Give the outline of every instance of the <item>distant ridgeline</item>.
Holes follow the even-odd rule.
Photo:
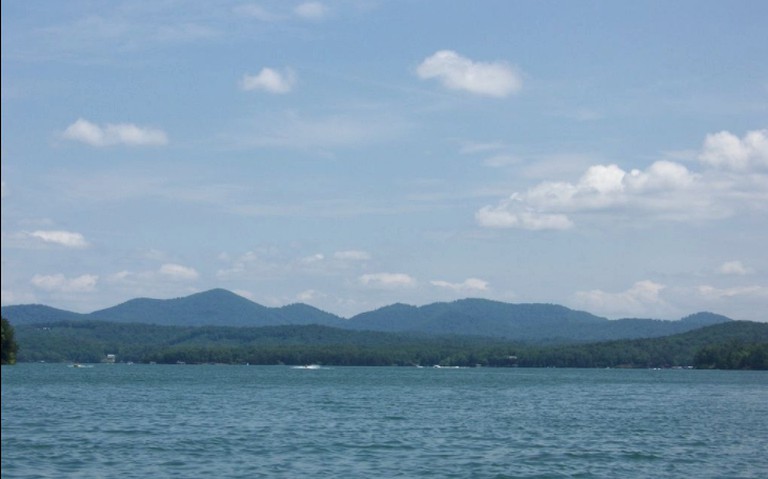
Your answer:
[[[216,326],[253,327],[314,324],[344,329],[395,332],[414,332],[435,335],[471,335],[527,341],[587,341],[665,336],[731,320],[725,316],[709,313],[698,313],[674,322],[650,319],[632,319],[610,320],[587,313],[552,304],[513,304],[481,299],[469,299],[431,304],[420,307],[398,304],[359,314],[348,320],[305,304],[294,304],[277,308],[263,306],[223,289],[215,289],[181,298],[164,300],[141,298],[131,300],[113,307],[86,314],[75,313],[40,305],[5,306],[2,313],[14,326],[61,321],[95,320],[124,323],[140,323],[171,326]]]
[[[696,365],[700,367],[768,369],[768,324],[738,321],[710,313],[700,313],[675,321],[644,319],[611,320],[552,304],[512,304],[480,299],[467,299],[418,307],[396,304],[345,319],[301,303],[270,309],[221,288],[185,297],[167,300],[140,298],[85,315],[40,305],[8,306],[1,311],[15,329],[19,346],[18,361],[103,361],[107,354],[115,354],[118,362],[205,363],[296,364],[405,365],[629,367],[660,367]]]

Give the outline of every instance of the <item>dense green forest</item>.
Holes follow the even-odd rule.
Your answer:
[[[693,366],[704,368],[739,369],[768,369],[768,324],[734,321],[660,338],[581,343],[535,344],[473,336],[434,336],[415,334],[354,331],[316,325],[275,326],[255,328],[227,327],[186,327],[88,321],[60,322],[19,326],[15,332],[19,345],[18,360],[24,362],[99,362],[112,353],[122,362],[264,364],[306,364],[383,366],[398,365],[561,367],[621,367],[652,368]]]
[[[13,364],[16,362],[18,349],[18,345],[15,339],[15,333],[14,329],[10,324],[7,319],[3,317],[2,320],[2,337],[0,347],[1,364]]]

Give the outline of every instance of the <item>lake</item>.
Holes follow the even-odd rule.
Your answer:
[[[768,478],[768,372],[698,370],[471,369],[331,367],[305,369],[277,366],[97,364],[80,369],[63,364],[22,364],[2,367],[2,478],[483,478]]]

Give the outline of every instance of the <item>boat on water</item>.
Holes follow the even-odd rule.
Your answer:
[[[76,368],[89,368],[93,367],[92,365],[88,365],[80,363],[74,363],[69,367]]]
[[[294,369],[320,369],[321,367],[320,365],[314,364],[309,364],[305,365],[295,366],[291,367]]]

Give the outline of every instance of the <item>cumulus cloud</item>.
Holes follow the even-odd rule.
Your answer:
[[[577,305],[587,310],[601,314],[617,315],[641,315],[668,309],[668,306],[661,296],[664,285],[647,280],[637,282],[630,288],[624,291],[615,293],[607,292],[599,289],[575,293],[575,301]]]
[[[84,248],[89,245],[82,234],[73,232],[63,231],[46,231],[41,230],[30,233],[30,236],[37,238],[45,242],[52,243],[71,248]]]
[[[319,20],[325,17],[328,10],[326,6],[319,2],[310,1],[312,2],[307,2],[297,5],[293,10],[296,15],[302,18],[312,20]]]
[[[748,131],[742,139],[727,131],[723,131],[708,135],[705,140],[699,159],[704,164],[721,169],[742,171],[768,168],[768,129]]]
[[[98,280],[98,276],[88,274],[73,278],[68,278],[61,274],[53,275],[35,275],[31,280],[31,284],[35,287],[42,290],[52,292],[63,292],[67,293],[80,292],[89,292],[94,291]]]
[[[522,78],[516,69],[504,62],[476,62],[462,56],[453,51],[447,50],[441,50],[424,60],[417,68],[417,74],[422,79],[437,79],[447,88],[455,90],[463,90],[474,94],[498,97],[504,97],[518,92],[522,87]]]
[[[167,134],[162,130],[140,127],[133,124],[108,124],[100,126],[81,118],[67,127],[62,136],[65,139],[82,142],[95,147],[102,147],[118,145],[133,146],[160,146],[168,144]]]
[[[284,94],[291,91],[296,81],[295,74],[290,70],[286,70],[282,72],[269,68],[264,67],[257,75],[244,74],[240,82],[240,86],[244,91],[261,90],[269,93],[280,94]]]
[[[725,275],[745,275],[751,273],[750,269],[746,267],[739,261],[729,261],[724,263],[718,268],[718,272]]]
[[[596,165],[589,167],[576,183],[564,182],[543,182],[522,193],[517,192],[495,205],[485,206],[476,212],[475,218],[481,226],[501,228],[520,228],[532,230],[554,229],[565,230],[575,225],[568,215],[581,212],[613,210],[624,208],[648,212],[671,218],[684,218],[709,213],[704,206],[693,201],[682,201],[697,179],[697,175],[691,172],[683,165],[667,161],[657,161],[643,171],[635,169],[628,172],[615,165]]]
[[[199,277],[199,273],[195,269],[177,264],[169,263],[162,265],[159,270],[160,275],[172,280],[188,281],[197,279]]]
[[[656,161],[646,168],[625,170],[615,164],[601,164],[590,166],[577,181],[544,181],[524,191],[515,192],[493,205],[487,205],[476,211],[475,218],[480,226],[495,228],[519,228],[533,230],[567,230],[575,225],[575,216],[599,213],[617,215],[632,219],[645,219],[683,221],[720,219],[731,216],[746,209],[765,211],[768,204],[768,177],[765,173],[768,166],[768,130],[749,131],[742,139],[726,131],[708,135],[698,156],[702,170],[690,171],[684,164],[666,160]]]
[[[430,281],[431,284],[435,286],[452,290],[456,292],[473,292],[484,291],[488,289],[488,282],[477,278],[469,278],[460,283],[455,283],[439,280]]]
[[[347,250],[345,251],[339,251],[334,253],[334,258],[341,260],[362,261],[369,260],[371,257],[369,253],[365,251],[357,250]]]
[[[361,275],[358,279],[361,285],[379,288],[388,288],[411,287],[416,286],[416,280],[408,274],[400,273],[377,273],[373,274],[367,274]]]

